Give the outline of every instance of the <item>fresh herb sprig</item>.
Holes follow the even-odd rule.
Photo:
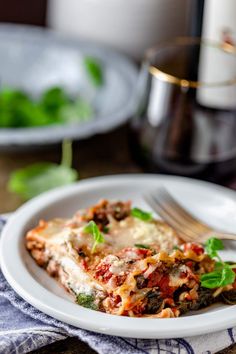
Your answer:
[[[231,265],[227,263],[222,260],[218,253],[219,250],[223,250],[224,246],[221,240],[216,238],[211,238],[207,240],[205,245],[205,249],[208,255],[212,258],[216,258],[219,262],[216,262],[214,271],[209,273],[203,274],[201,277],[201,284],[203,287],[212,289],[225,286],[234,283],[236,275],[232,268],[236,268],[236,264]]]
[[[218,252],[219,250],[223,250],[224,248],[224,246],[221,240],[213,237],[209,239],[208,239],[205,244],[205,249],[208,255],[212,258],[216,257],[217,258],[221,261],[220,256],[219,258]]]
[[[136,249],[137,248],[144,249],[151,249],[151,247],[147,245],[143,244],[135,244]]]
[[[152,220],[152,213],[144,211],[136,207],[132,209],[131,210],[131,215],[134,217],[139,219],[143,221],[148,221]]]
[[[92,249],[92,253],[94,253],[97,246],[99,244],[103,243],[105,240],[103,235],[100,231],[98,227],[94,221],[90,221],[84,228],[83,230],[84,232],[89,234],[93,236],[94,240],[94,243]]]
[[[69,141],[64,141],[62,147],[62,157],[61,164],[58,164],[46,162],[41,162],[33,164],[21,169],[14,171],[11,175],[8,183],[8,187],[10,191],[19,195],[23,200],[27,200],[32,198],[46,191],[56,187],[69,184],[75,181],[78,177],[77,171],[71,168],[72,162],[72,143]]]

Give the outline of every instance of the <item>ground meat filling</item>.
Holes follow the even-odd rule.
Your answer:
[[[129,202],[110,202],[106,200],[101,200],[99,203],[92,207],[87,209],[83,215],[78,215],[78,218],[88,222],[92,220],[96,223],[99,228],[104,231],[104,227],[109,224],[109,216],[113,217],[115,220],[120,221],[124,219],[130,215],[131,211],[131,203]]]

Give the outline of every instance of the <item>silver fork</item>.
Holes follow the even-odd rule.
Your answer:
[[[236,240],[236,234],[228,233],[213,229],[213,228],[196,218],[180,205],[169,193],[164,187],[160,187],[153,193],[149,193],[144,196],[145,200],[154,211],[166,222],[174,229],[176,230],[180,237],[182,239],[186,242],[205,242],[208,238],[212,237],[216,237],[220,239]]]

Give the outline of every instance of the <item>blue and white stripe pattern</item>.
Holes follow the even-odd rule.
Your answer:
[[[230,329],[213,334],[181,339],[147,340],[116,337],[98,334],[73,327],[59,321],[39,311],[27,303],[12,290],[0,271],[0,354],[23,354],[56,341],[64,339],[70,336],[77,337],[83,341],[87,342],[94,350],[101,354],[165,354],[198,354],[202,353],[209,354],[214,353],[235,343],[236,335],[236,329]],[[3,227],[6,220],[4,217],[0,217],[0,229]]]

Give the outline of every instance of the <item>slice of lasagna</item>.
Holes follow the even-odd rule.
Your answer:
[[[93,309],[113,314],[131,316],[176,317],[190,310],[195,310],[208,305],[216,301],[220,295],[233,290],[233,285],[219,289],[208,289],[200,286],[200,276],[213,270],[215,266],[215,261],[205,254],[203,246],[196,244],[183,244],[175,231],[162,221],[154,219],[151,214],[136,208],[131,208],[131,202],[110,202],[103,200],[93,207],[78,212],[70,219],[56,219],[49,221],[40,221],[38,226],[27,233],[26,238],[26,246],[39,266],[44,267],[49,274],[58,279],[65,289],[75,296],[76,302],[80,305]]]

